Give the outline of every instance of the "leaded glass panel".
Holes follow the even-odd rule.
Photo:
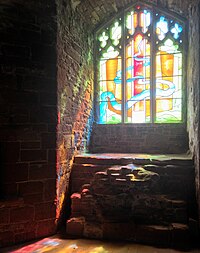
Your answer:
[[[115,19],[97,33],[97,53],[98,71],[97,78],[99,90],[98,97],[99,113],[98,122],[102,124],[133,123],[170,123],[182,121],[183,92],[183,57],[182,53],[183,47],[183,41],[184,23],[172,18],[165,14],[157,12],[152,7],[140,5],[136,5],[123,13],[119,18]]]

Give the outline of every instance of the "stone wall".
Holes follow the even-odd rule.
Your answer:
[[[200,68],[199,63],[199,59],[200,55],[199,46],[197,46],[200,42],[199,38],[200,20],[200,7],[198,1],[191,4],[189,11],[189,33],[188,56],[188,71],[187,75],[188,79],[188,90],[187,88],[188,96],[188,123],[189,141],[190,149],[194,157],[196,168],[196,183],[197,195],[199,206],[199,221],[200,219],[200,171],[199,138],[199,123],[200,117],[199,119],[200,108],[199,110],[200,99],[199,95],[200,91],[199,69]]]
[[[56,23],[55,15],[56,11],[53,1],[47,0],[43,1],[3,0],[0,3],[0,123],[0,141],[1,159],[0,163],[1,179],[0,220],[0,247],[4,245],[22,242],[49,235],[55,233],[55,218],[56,208],[54,203],[56,192],[55,186],[56,180],[55,166],[56,162],[55,152],[56,148],[56,126],[57,122],[56,109]]]
[[[75,6],[70,3],[70,1],[57,1],[58,25],[57,47],[58,55],[58,111],[59,119],[57,131],[57,173],[58,177],[57,188],[57,198],[58,202],[57,217],[63,207],[63,215],[66,215],[66,207],[68,204],[65,199],[67,195],[69,183],[69,178],[74,155],[81,150],[87,149],[93,119],[92,112],[93,82],[93,35],[88,26],[82,21],[84,17],[75,10]]]
[[[110,0],[109,2],[106,0],[95,0],[91,1],[91,0],[87,1],[71,0],[73,8],[78,12],[84,16],[84,20],[89,26],[93,26],[93,28],[95,28],[109,20],[112,16],[116,14],[124,8],[136,2],[139,2],[136,0],[120,0],[122,1],[114,0]],[[161,8],[168,9],[184,17],[188,17],[188,7],[191,2],[194,2],[198,0],[190,0],[192,1],[184,0],[147,0],[145,1],[143,0],[142,3],[153,4],[158,6]]]
[[[188,149],[188,141],[187,137],[186,128],[181,124],[160,124],[150,125],[146,124],[122,125],[100,125],[96,124],[93,128],[91,139],[90,151],[96,153],[106,152],[135,153],[144,153],[142,152],[151,153],[185,153]]]

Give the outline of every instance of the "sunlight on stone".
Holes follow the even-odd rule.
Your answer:
[[[101,247],[97,247],[90,251],[89,253],[108,253],[108,251],[103,248],[105,247],[99,246]]]

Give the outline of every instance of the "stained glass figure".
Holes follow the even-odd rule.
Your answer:
[[[126,114],[127,122],[131,122],[144,123],[149,121],[150,105],[149,98],[150,100],[150,46],[147,40],[143,36],[142,34],[137,34],[129,43],[126,47],[126,108],[127,116]]]

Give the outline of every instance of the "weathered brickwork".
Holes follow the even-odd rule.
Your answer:
[[[109,2],[105,0],[97,0],[93,1],[91,0],[87,1],[83,1],[71,0],[73,9],[83,15],[85,22],[86,22],[94,27],[96,27],[110,19],[111,16],[114,15],[124,8],[132,4],[132,3],[139,2],[136,0],[126,0],[122,1],[114,0],[109,1]],[[147,1],[142,1],[140,2],[145,2],[148,4],[153,4],[157,5],[162,8],[169,9],[175,12],[175,13],[183,15],[184,17],[188,16],[188,8],[189,4],[196,1],[196,0],[189,1],[185,0],[181,1],[182,0],[145,0]]]
[[[188,74],[187,72],[188,80],[188,90],[187,88],[188,96],[188,121],[189,143],[191,151],[194,156],[196,171],[196,185],[199,207],[199,221],[200,219],[200,152],[200,138],[199,134],[200,110],[199,106],[200,104],[199,100],[200,98],[200,88],[199,70],[200,66],[199,59],[200,52],[198,47],[195,45],[199,45],[200,41],[199,31],[200,27],[200,5],[197,0],[196,3],[191,4],[189,11],[189,27],[188,62]]]
[[[91,129],[92,121],[93,74],[93,34],[90,29],[82,20],[82,16],[73,10],[70,1],[58,1],[58,39],[57,43],[58,57],[58,108],[59,122],[57,130],[57,172],[58,176],[57,189],[58,211],[57,216],[59,216],[60,211],[65,200],[66,194],[68,190],[69,177],[74,155],[81,150],[87,149]]]
[[[94,125],[91,140],[90,152],[95,152],[99,153],[103,152],[138,153],[144,152],[149,153],[185,153],[188,149],[188,141],[187,137],[186,128],[181,124],[165,124],[147,125],[136,124],[132,125]]]
[[[56,30],[56,7],[53,1],[20,1],[13,0],[9,1],[1,1],[0,6],[0,110],[0,156],[1,172],[0,227],[0,247],[4,245],[11,244],[34,239],[43,236],[49,235],[54,233],[56,228],[55,221],[56,207],[54,203],[56,192],[55,186],[56,182],[55,160],[56,140],[56,126],[57,122],[56,107]]]

